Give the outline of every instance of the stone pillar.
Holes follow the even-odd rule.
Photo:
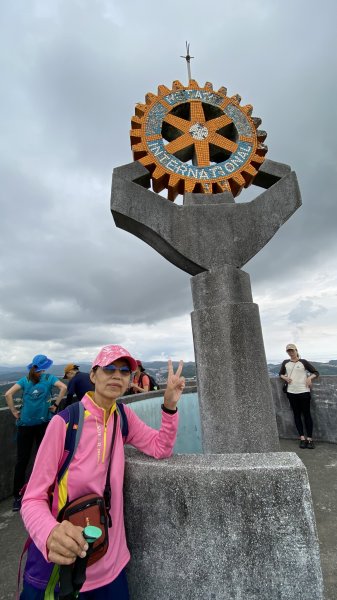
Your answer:
[[[249,275],[241,270],[226,264],[221,270],[205,272],[193,277],[191,282],[194,310],[191,316],[197,372],[198,392],[204,453],[269,452],[279,450],[279,446],[274,407],[263,342],[258,306],[252,302],[252,296]]]

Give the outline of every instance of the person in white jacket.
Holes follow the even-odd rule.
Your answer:
[[[287,396],[290,404],[293,411],[295,424],[300,438],[299,447],[302,448],[314,449],[315,447],[312,437],[313,429],[313,423],[310,410],[310,406],[311,396],[310,391],[313,379],[320,375],[313,365],[304,359],[300,358],[298,350],[295,344],[288,344],[286,348],[289,358],[283,361],[279,374],[280,378],[287,383]],[[304,434],[304,429],[302,419],[303,414],[307,437]]]

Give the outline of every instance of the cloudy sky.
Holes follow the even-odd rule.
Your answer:
[[[337,6],[335,0],[243,0],[239,2],[215,0],[209,5],[199,0],[173,0],[169,2],[116,0],[2,0],[0,24],[1,100],[0,170],[1,174],[0,365],[26,364],[35,353],[45,353],[57,362],[91,360],[102,344],[119,342],[144,360],[175,358],[194,359],[190,317],[192,306],[189,276],[164,260],[155,251],[130,234],[116,228],[109,209],[112,168],[132,161],[129,138],[130,121],[136,102],[144,102],[145,94],[177,79],[186,85],[185,40],[191,42],[192,75],[201,85],[210,80],[215,89],[225,85],[229,95],[240,93],[243,105],[250,103],[268,134],[269,159],[290,164],[297,174],[304,204],[245,269],[250,273],[255,302],[259,304],[267,357],[275,361],[284,357],[285,343],[295,340],[306,359],[319,360],[337,359],[337,290],[336,105],[336,28]],[[262,190],[253,186],[241,194],[240,200],[249,200]]]

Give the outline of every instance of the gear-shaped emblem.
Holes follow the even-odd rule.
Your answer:
[[[267,147],[263,144],[267,132],[257,129],[261,123],[261,119],[252,116],[252,105],[240,106],[241,98],[237,95],[228,98],[226,88],[222,87],[217,91],[213,91],[213,85],[208,82],[201,88],[195,80],[191,80],[186,88],[178,81],[173,82],[171,90],[163,85],[158,86],[158,96],[151,93],[146,94],[146,104],[137,104],[131,123],[132,128],[130,134],[133,157],[145,166],[151,173],[153,190],[158,193],[167,187],[169,200],[174,200],[178,194],[182,194],[186,192],[213,193],[228,191],[237,196],[243,188],[251,184],[265,158]]]

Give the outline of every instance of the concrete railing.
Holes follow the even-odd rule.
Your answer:
[[[314,425],[313,436],[315,440],[333,443],[337,443],[337,376],[321,376],[318,380],[313,383],[312,393],[311,410]],[[293,414],[287,397],[282,390],[283,382],[278,378],[271,378],[271,382],[273,397],[276,413],[278,430],[280,438],[294,439],[298,437],[298,434],[294,424]]]
[[[313,384],[312,397],[312,413],[314,424],[314,431],[313,436],[315,440],[333,443],[337,443],[337,376],[322,376]],[[16,429],[14,420],[8,408],[0,408],[0,436],[1,442],[0,465],[0,500],[7,497],[11,494],[14,468],[16,457]],[[293,415],[287,397],[282,391],[282,382],[277,378],[270,378],[276,414],[279,436],[283,438],[294,439],[298,437],[293,420]],[[132,403],[147,398],[158,396],[158,391],[154,391],[124,398],[125,403]],[[195,392],[197,387],[186,387],[186,393]]]
[[[0,500],[7,497],[12,493],[14,468],[16,460],[16,430],[15,421],[12,414],[8,408],[0,408],[0,437],[1,441],[0,464]]]

